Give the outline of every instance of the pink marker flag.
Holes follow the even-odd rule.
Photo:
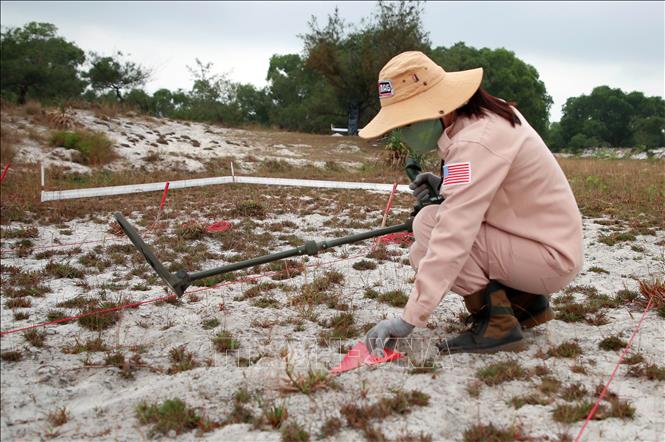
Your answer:
[[[333,374],[339,374],[359,367],[362,365],[373,365],[393,361],[402,358],[404,355],[389,348],[384,349],[385,356],[381,357],[374,356],[370,354],[368,349],[364,343],[361,341],[354,345],[348,353],[344,357],[340,364],[329,371]]]

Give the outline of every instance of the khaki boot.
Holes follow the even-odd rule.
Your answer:
[[[549,304],[548,298],[543,295],[529,293],[506,287],[505,286],[506,293],[513,309],[515,316],[523,329],[528,329],[544,323],[554,319],[555,315]]]
[[[521,351],[527,348],[523,338],[520,325],[514,314],[503,286],[493,280],[485,289],[464,297],[465,304],[471,314],[469,318],[474,322],[468,330],[457,337],[440,342],[437,346],[441,353],[491,353],[499,351]]]

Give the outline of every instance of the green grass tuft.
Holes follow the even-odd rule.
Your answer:
[[[114,160],[117,156],[113,149],[113,143],[106,135],[100,132],[86,131],[56,131],[51,136],[50,142],[52,146],[61,147],[68,149],[72,149],[78,152],[78,161],[84,164],[93,165],[101,165],[106,164]]]
[[[199,428],[204,429],[210,424],[206,421],[184,402],[177,398],[165,400],[161,403],[149,404],[143,401],[135,407],[136,416],[142,425],[152,424],[152,428],[150,432],[150,437],[159,434],[167,436],[172,430],[177,435]]]
[[[527,378],[528,373],[520,364],[517,360],[509,360],[490,364],[477,370],[476,377],[491,387],[508,381]]]
[[[599,348],[608,351],[614,351],[623,349],[627,344],[627,343],[617,336],[611,336],[602,340],[599,344]]]
[[[362,259],[352,265],[353,269],[361,271],[368,270],[373,270],[377,268],[377,264],[373,261]]]
[[[213,339],[213,343],[218,352],[224,352],[237,350],[240,346],[239,340],[236,340],[231,332],[226,330],[221,330]]]
[[[568,341],[570,342],[565,342],[558,346],[552,348],[548,350],[547,355],[552,357],[565,358],[573,358],[582,354],[582,350],[578,343],[573,341]]]

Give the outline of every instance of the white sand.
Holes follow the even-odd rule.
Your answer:
[[[326,162],[305,160],[303,151],[312,147],[303,143],[285,144],[275,144],[252,141],[251,132],[239,129],[230,129],[203,123],[179,121],[129,115],[119,115],[113,118],[96,116],[94,112],[85,110],[69,110],[70,115],[85,129],[103,133],[114,142],[113,147],[120,158],[103,167],[109,170],[155,170],[162,169],[200,172],[206,170],[206,163],[220,159],[235,160],[235,168],[240,172],[253,172],[256,166],[255,160],[278,160],[297,166],[312,164],[322,168]],[[3,114],[3,127],[15,130],[26,137],[17,148],[16,162],[41,162],[47,167],[57,166],[73,172],[84,173],[90,172],[90,167],[74,162],[75,151],[63,148],[55,148],[27,136],[28,132],[23,124]],[[341,152],[358,152],[358,147],[341,139],[336,149]],[[30,129],[48,138],[48,128],[30,123]],[[361,164],[356,161],[339,161],[338,165],[354,168]]]
[[[124,312],[121,322],[101,335],[105,343],[129,356],[141,345],[146,351],[140,354],[145,365],[165,369],[169,367],[168,349],[184,344],[200,363],[210,358],[212,365],[173,375],[139,368],[133,381],[121,378],[119,368],[84,368],[85,354],[64,354],[61,347],[98,336],[75,323],[46,327],[46,347],[34,348],[19,333],[2,336],[1,351],[18,350],[24,354],[21,362],[1,362],[0,435],[1,440],[40,440],[51,436],[59,440],[144,440],[149,428],[138,424],[134,410],[137,403],[179,397],[213,420],[221,420],[230,412],[232,394],[240,387],[262,390],[266,399],[281,397],[275,388],[284,376],[284,351],[303,370],[308,366],[325,368],[336,365],[343,357],[335,349],[317,345],[321,325],[304,319],[302,329],[284,321],[298,316],[297,309],[285,307],[292,293],[273,291],[282,309],[260,309],[248,302],[232,300],[252,285],[245,282],[198,293],[199,302],[186,301],[180,306],[150,304]],[[526,405],[516,411],[510,403],[511,397],[537,392],[538,378],[482,388],[479,399],[469,396],[466,386],[475,379],[475,371],[489,363],[517,357],[524,367],[547,366],[564,386],[581,381],[590,392],[607,380],[618,359],[619,351],[600,351],[597,344],[607,336],[618,334],[627,341],[642,312],[627,307],[606,311],[610,323],[599,326],[555,320],[525,333],[530,348],[521,354],[439,356],[432,351],[433,344],[446,336],[445,325],[456,321],[464,308],[458,295],[448,295],[431,318],[432,329],[416,330],[412,347],[401,348],[415,361],[431,355],[442,368],[435,374],[409,374],[407,361],[356,370],[339,377],[340,390],[285,396],[289,414],[315,436],[326,418],[337,415],[344,403],[371,403],[389,394],[389,388],[417,389],[431,395],[429,407],[415,408],[411,414],[388,418],[380,425],[385,434],[395,436],[406,432],[430,434],[434,440],[461,440],[464,430],[474,424],[521,425],[525,434],[540,440],[554,440],[562,432],[575,436],[582,422],[568,426],[552,421],[552,411],[562,398],[549,405]],[[194,123],[124,117],[102,121],[89,111],[76,111],[76,116],[87,128],[104,132],[113,139],[121,158],[106,167],[113,170],[129,168],[203,170],[206,162],[217,157],[279,159],[295,164],[306,164],[305,145],[252,145],[245,141],[247,132]],[[601,294],[613,295],[622,288],[637,290],[637,280],[664,276],[665,263],[662,232],[610,247],[596,241],[606,227],[585,219],[586,269],[598,265],[610,274],[583,272],[572,284],[595,286]],[[401,310],[362,297],[366,288],[374,287],[381,292],[399,288],[409,294],[414,271],[399,262],[407,250],[391,246],[402,253],[395,262],[383,262],[374,271],[355,271],[352,266],[359,258],[332,263],[285,282],[296,288],[329,270],[342,271],[346,281],[337,291],[342,301],[349,304],[359,327],[399,314]],[[610,389],[636,406],[635,420],[612,419],[591,422],[583,440],[604,441],[661,440],[665,429],[665,383],[627,377],[628,366],[622,366]],[[18,321],[2,300],[0,315],[3,331],[43,321],[57,303],[81,295],[96,295],[103,284],[113,282],[121,268],[114,267],[84,279],[93,289],[85,289],[71,279],[46,279],[53,292],[33,300],[29,319]],[[68,223],[72,236],[64,235],[56,226],[39,226],[38,245],[98,240],[108,244],[129,242],[106,233],[108,225],[79,220]],[[650,311],[633,345],[650,362],[665,366],[665,320]],[[241,341],[240,357],[263,356],[256,365],[245,368],[211,348],[211,337],[222,328],[203,330],[201,321],[215,317]],[[26,138],[19,151],[18,160],[40,161],[82,173],[90,169],[70,160],[71,150],[48,148]],[[281,439],[277,431],[255,431],[248,425],[232,425],[203,435],[204,440],[256,441]],[[335,229],[321,227],[331,217],[283,215],[276,219],[296,222],[299,228],[290,232],[306,239],[324,239]],[[106,291],[109,299],[149,300],[164,295],[163,286],[153,285],[146,292],[131,289],[143,280],[137,277],[123,282],[128,288]],[[16,257],[11,249],[17,240],[2,240],[2,265],[41,270],[48,260]],[[538,352],[575,338],[585,352],[575,360],[537,357]],[[311,260],[309,264],[367,252],[367,244],[344,247]],[[64,405],[72,415],[67,423],[51,430],[46,414]],[[364,440],[360,432],[344,429],[333,441]],[[357,152],[358,147],[338,137],[337,152]],[[322,305],[315,309],[320,322],[338,313]],[[78,255],[53,256],[54,261],[77,263]],[[105,353],[90,353],[90,363],[103,364]],[[587,367],[587,375],[570,371],[574,362]],[[251,172],[254,163],[240,160],[235,166]],[[199,440],[193,432],[178,437],[183,440]],[[374,212],[370,219],[380,223],[382,213]],[[83,254],[98,244],[82,244]],[[211,252],[223,252],[216,243],[210,244]],[[260,327],[255,322],[272,322],[274,326]],[[643,247],[643,252],[632,251],[631,244]],[[366,400],[360,399],[360,389],[367,391]],[[225,262],[217,260],[206,264],[211,267]],[[159,160],[147,161],[153,152]],[[148,234],[151,244],[157,238]]]
[[[241,386],[264,390],[265,397],[280,397],[274,388],[284,374],[284,362],[279,354],[285,347],[299,366],[331,367],[342,359],[334,348],[321,348],[316,342],[321,326],[305,320],[303,331],[295,331],[292,323],[263,329],[249,324],[256,320],[282,320],[297,315],[294,309],[261,309],[232,299],[250,286],[247,282],[199,293],[200,301],[179,306],[149,304],[135,310],[126,310],[120,323],[102,335],[108,346],[119,345],[128,357],[130,347],[142,345],[148,350],[140,356],[147,365],[168,368],[168,349],[183,344],[201,361],[212,357],[213,365],[174,375],[160,374],[141,368],[133,380],[122,379],[117,368],[83,368],[85,354],[67,355],[60,351],[63,346],[97,336],[76,323],[47,327],[47,346],[38,349],[27,344],[19,333],[2,337],[1,350],[20,349],[24,355],[22,362],[2,362],[2,440],[32,440],[44,437],[49,427],[45,413],[65,405],[72,415],[68,423],[56,429],[60,440],[139,440],[149,429],[138,424],[133,407],[142,400],[154,401],[178,397],[217,420],[230,411],[232,394]],[[453,294],[446,297],[432,318],[434,330],[422,329],[414,334],[418,340],[408,354],[418,361],[425,357],[417,354],[429,345],[429,352],[442,367],[435,376],[409,374],[406,362],[356,370],[340,376],[341,391],[319,392],[310,397],[295,393],[286,397],[289,414],[315,435],[325,418],[337,415],[341,404],[359,402],[359,388],[367,389],[369,403],[388,394],[388,388],[418,389],[431,395],[430,404],[405,416],[387,418],[381,426],[385,434],[409,432],[431,434],[434,440],[461,440],[463,430],[474,423],[521,424],[525,434],[539,438],[553,437],[563,430],[575,435],[582,422],[569,426],[555,423],[550,415],[554,405],[528,405],[516,410],[508,403],[512,397],[534,391],[540,380],[514,381],[494,387],[483,387],[479,399],[471,398],[465,388],[475,377],[476,369],[489,363],[517,357],[525,368],[545,364],[564,385],[580,381],[590,390],[607,380],[620,352],[598,350],[598,342],[605,337],[618,334],[627,341],[641,313],[627,308],[608,310],[609,324],[601,326],[555,321],[527,332],[529,350],[519,354],[437,356],[432,350],[433,344],[446,335],[442,325],[455,319],[463,309],[459,297]],[[572,284],[590,285],[611,296],[623,288],[637,290],[637,280],[663,274],[663,247],[654,244],[665,237],[665,231],[656,236],[641,236],[633,243],[644,247],[644,253],[633,252],[627,243],[610,247],[595,241],[604,227],[585,219],[586,267],[598,266],[610,271],[609,275],[585,272]],[[623,365],[610,389],[636,406],[635,419],[624,421],[614,418],[591,422],[584,440],[660,440],[664,429],[664,383],[628,377]],[[357,324],[371,323],[400,313],[399,309],[362,298],[363,289],[377,285],[379,292],[397,288],[409,293],[413,271],[404,264],[385,262],[373,271],[357,271],[350,267],[358,258],[310,270],[308,274],[284,282],[297,287],[328,269],[340,271],[346,276],[340,298],[352,306]],[[53,292],[42,298],[34,298],[30,321],[14,321],[12,311],[2,306],[2,330],[7,330],[37,322],[58,302],[86,292],[71,280],[49,280]],[[265,355],[255,366],[238,368],[235,359],[216,353],[209,342],[215,331],[201,329],[202,319],[218,318],[241,342],[240,356]],[[664,365],[664,320],[651,311],[647,317],[633,347],[653,363]],[[54,227],[40,227],[39,243],[51,243],[58,237],[65,243],[103,238],[106,226],[82,222],[71,222],[74,236],[62,237]],[[252,431],[249,425],[232,425],[203,435],[204,440],[279,440],[279,432]],[[536,353],[575,338],[585,353],[575,360],[588,368],[587,376],[569,371],[574,360],[536,357]],[[288,232],[319,240],[326,235],[320,225],[330,218],[318,215],[299,220],[301,228],[320,227],[316,236],[306,231]],[[143,293],[130,289],[139,279],[127,282],[130,288],[112,293],[111,299],[122,294],[134,300],[149,299],[163,294],[159,285]],[[30,269],[40,268],[47,260],[21,259],[5,252],[2,265],[17,265]],[[364,245],[353,245],[322,256],[321,261],[368,251]],[[85,280],[96,287],[113,279],[113,268]],[[346,429],[332,440],[362,440],[362,434]],[[322,305],[316,309],[321,320],[332,316],[335,312]],[[93,363],[103,363],[104,353],[90,354]],[[276,290],[276,298],[284,305],[289,294]],[[13,240],[3,241],[3,249],[11,247]],[[179,438],[196,439],[193,432]],[[286,215],[277,219],[296,220],[294,216]],[[222,301],[226,307],[223,314],[218,309]]]

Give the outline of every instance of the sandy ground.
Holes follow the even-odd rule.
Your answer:
[[[235,160],[235,167],[242,172],[254,171],[258,162],[270,160],[284,161],[292,165],[314,164],[318,167],[324,166],[326,161],[335,158],[338,165],[351,168],[358,167],[361,161],[370,157],[358,145],[354,138],[326,136],[306,135],[301,139],[302,135],[294,134],[278,137],[276,131],[254,131],[224,128],[210,124],[125,115],[110,117],[99,115],[90,110],[69,110],[68,114],[78,124],[77,129],[85,129],[103,133],[112,140],[119,158],[103,168],[110,170],[153,170],[162,169],[198,172],[206,170],[206,164],[224,158],[230,161]],[[14,130],[27,137],[20,143],[15,162],[41,162],[47,167],[56,166],[73,172],[84,173],[90,172],[90,167],[73,161],[74,150],[48,146],[49,127],[33,123],[27,127],[22,120],[3,114],[3,127]],[[322,139],[327,139],[328,156],[305,141],[315,140],[318,144]],[[344,153],[346,161],[338,161],[340,153]]]
[[[233,394],[242,386],[262,396],[265,403],[285,401],[290,421],[297,421],[316,439],[324,420],[339,416],[343,404],[371,404],[391,395],[392,389],[418,390],[430,396],[428,405],[374,423],[390,439],[423,433],[435,440],[462,440],[465,429],[477,423],[518,427],[533,440],[559,440],[562,435],[575,436],[583,423],[564,424],[553,421],[553,409],[567,402],[555,394],[549,403],[515,408],[510,402],[513,397],[534,394],[546,398],[538,388],[543,379],[537,375],[492,386],[483,385],[477,398],[467,388],[477,382],[476,370],[494,362],[517,360],[526,370],[544,366],[565,387],[579,382],[589,391],[583,399],[593,401],[595,388],[608,380],[621,352],[600,350],[597,344],[609,335],[628,340],[642,313],[635,305],[603,309],[607,322],[602,325],[556,320],[526,332],[529,348],[520,354],[442,356],[433,352],[434,344],[462,327],[463,304],[458,296],[450,293],[435,311],[427,329],[416,330],[411,341],[399,346],[407,357],[399,362],[347,372],[336,379],[339,389],[284,394],[286,357],[300,374],[310,368],[327,369],[341,362],[340,346],[353,346],[376,321],[401,314],[401,309],[362,296],[369,287],[381,293],[397,289],[409,294],[415,273],[405,261],[409,250],[397,245],[388,245],[391,260],[371,259],[378,267],[362,271],[352,267],[367,256],[371,243],[340,247],[309,260],[300,259],[308,268],[304,274],[283,281],[259,280],[285,284],[264,295],[277,302],[270,307],[256,307],[252,300],[237,299],[256,282],[242,281],[196,292],[194,297],[186,295],[180,305],[152,303],[123,311],[120,321],[100,334],[73,322],[40,328],[47,336],[43,348],[29,344],[22,333],[4,334],[0,341],[1,352],[19,351],[21,361],[1,360],[0,439],[5,440],[140,440],[148,437],[150,427],[139,423],[134,409],[138,403],[180,398],[212,420],[221,421],[231,412]],[[89,111],[76,110],[74,115],[85,127],[104,132],[114,140],[120,159],[106,166],[112,170],[127,168],[205,170],[207,163],[221,157],[236,158],[246,172],[254,170],[257,158],[323,165],[327,158],[316,148],[294,135],[271,141],[271,133],[227,129],[204,124],[129,117],[102,118]],[[6,307],[10,267],[26,272],[43,270],[48,262],[67,263],[84,270],[78,259],[96,248],[129,242],[108,232],[111,214],[102,225],[83,218],[58,225],[39,225],[34,250],[21,258],[15,252],[20,239],[2,239],[2,302],[0,316],[3,333],[44,321],[53,309],[77,315],[77,308],[54,308],[58,303],[81,296],[141,302],[166,295],[158,280],[130,274],[141,258],[128,251],[126,262],[73,279],[45,276],[42,283],[52,290],[45,297],[31,297],[31,307],[15,309]],[[571,285],[595,288],[599,294],[614,297],[619,290],[637,290],[639,279],[650,281],[665,274],[665,231],[609,246],[597,240],[610,231],[604,220],[585,218],[586,269]],[[634,419],[609,418],[590,422],[583,440],[656,441],[665,433],[665,383],[627,375],[630,367],[623,364],[609,390],[636,407]],[[381,212],[343,206],[333,197],[328,202],[331,210],[304,216],[285,213],[258,220],[252,234],[289,235],[318,240],[339,235],[339,221],[358,221],[374,228],[381,224]],[[665,320],[649,311],[630,354],[642,354],[647,362],[665,366]],[[329,290],[347,310],[322,304],[307,311],[292,302],[304,286],[331,271],[342,272],[343,282]],[[199,435],[192,431],[178,436],[179,440],[280,441],[280,431],[257,430],[248,424],[233,424]],[[40,161],[76,172],[88,172],[88,167],[71,161],[70,150],[45,147],[42,142],[27,138],[18,152],[17,161]],[[346,311],[352,313],[358,333],[336,345],[319,345],[319,336],[326,329],[326,321]],[[370,157],[365,147],[346,137],[326,137],[330,153],[345,152],[349,168]],[[169,375],[169,350],[184,345],[200,364],[196,369]],[[127,379],[120,368],[105,364],[106,356],[119,351],[128,358],[139,354],[141,362]],[[205,262],[206,269],[234,259],[213,236],[201,240],[213,257]],[[223,329],[233,332],[241,347],[227,355],[214,350],[211,339]],[[65,353],[62,349],[100,336],[109,350],[102,352]],[[548,350],[569,341],[576,341],[584,352],[573,359],[547,356]],[[141,228],[149,244],[175,235],[173,219],[166,231],[157,233]],[[365,440],[363,433],[345,426],[331,441]],[[414,374],[410,369],[429,357],[440,367],[434,373]],[[66,406],[70,419],[54,428],[47,414]],[[278,233],[271,227],[280,220],[296,225]],[[269,187],[264,194],[269,207],[287,204],[271,198]],[[290,248],[287,238],[279,240],[270,252]],[[39,259],[37,254],[48,250],[68,252]],[[138,224],[143,213],[134,212],[125,216]],[[203,321],[217,319],[220,325],[204,329]],[[19,123],[4,119],[2,123],[23,132]],[[200,216],[202,222],[220,221],[188,212],[187,219]],[[26,226],[16,223],[2,227],[3,232]],[[576,301],[586,302],[586,294],[574,293]],[[258,416],[260,409],[255,401],[248,405]],[[28,319],[15,319],[17,311],[30,315]],[[239,363],[241,358],[254,361],[249,367]],[[553,295],[554,301],[566,295],[561,292]],[[350,234],[364,229],[344,228]],[[572,368],[585,367],[585,374]],[[243,219],[225,219],[237,224]],[[146,207],[143,214],[157,209]]]
[[[124,379],[116,367],[85,367],[83,361],[102,365],[106,353],[63,354],[62,347],[98,336],[75,323],[46,327],[47,339],[44,348],[32,347],[20,333],[5,335],[0,342],[2,351],[19,350],[25,355],[20,362],[2,362],[1,440],[36,440],[49,435],[61,440],[135,440],[147,436],[148,427],[139,425],[134,410],[137,403],[178,397],[215,419],[229,414],[233,393],[241,386],[261,391],[265,398],[284,399],[290,415],[315,436],[325,418],[338,415],[343,403],[373,402],[389,394],[391,388],[422,391],[431,396],[429,406],[416,408],[410,415],[386,418],[379,426],[386,435],[424,432],[436,440],[460,440],[464,429],[476,423],[519,424],[526,435],[550,441],[560,433],[576,434],[582,422],[568,426],[552,421],[552,410],[560,399],[549,405],[526,405],[516,410],[508,403],[512,397],[537,391],[538,377],[482,388],[479,398],[470,397],[466,387],[475,380],[477,369],[493,362],[518,358],[525,368],[545,365],[564,386],[581,381],[592,393],[597,385],[605,382],[617,361],[620,352],[598,350],[598,343],[610,334],[629,338],[641,312],[629,307],[606,310],[609,323],[599,326],[555,320],[525,333],[530,348],[521,354],[439,356],[432,351],[433,344],[447,335],[444,325],[458,322],[463,308],[460,298],[451,293],[437,309],[430,322],[432,329],[418,329],[411,343],[402,347],[410,359],[376,367],[365,367],[339,376],[340,390],[284,395],[277,390],[285,375],[284,354],[303,372],[307,367],[330,368],[342,359],[338,348],[316,344],[322,321],[339,313],[323,305],[316,307],[318,322],[303,320],[299,326],[287,321],[299,316],[298,309],[288,305],[293,292],[277,289],[273,293],[281,308],[257,308],[247,301],[233,301],[253,284],[242,282],[197,293],[198,301],[186,298],[181,306],[150,304],[123,312],[121,321],[101,335],[108,346],[130,354],[140,348],[145,367],[169,368],[168,349],[184,344],[200,362],[208,359],[210,365],[173,375],[141,367],[134,374],[135,380]],[[368,243],[340,248],[309,261],[306,274],[282,282],[296,289],[329,270],[342,272],[345,281],[336,291],[341,301],[347,303],[360,326],[399,314],[401,309],[363,298],[364,289],[372,287],[381,292],[393,289],[411,290],[413,270],[400,259],[407,256],[407,249],[391,244],[396,261],[381,261],[375,270],[354,270],[352,265],[368,252]],[[596,287],[600,293],[612,296],[620,289],[637,290],[637,280],[664,274],[663,247],[655,244],[665,238],[665,231],[653,236],[639,236],[635,242],[608,246],[596,240],[606,227],[585,219],[586,269],[596,266],[609,271],[609,275],[585,271],[572,284]],[[623,366],[610,389],[636,407],[634,420],[609,419],[591,422],[584,440],[662,440],[665,423],[663,383],[628,377]],[[28,320],[15,321],[12,310],[1,306],[3,332],[40,321],[57,303],[91,291],[73,279],[50,279],[45,283],[54,291],[43,298],[34,298]],[[125,243],[108,234],[104,225],[75,220],[66,226],[74,234],[62,236],[63,226],[40,226],[36,245],[97,240]],[[664,320],[650,311],[633,346],[649,361],[664,365]],[[234,424],[202,435],[204,440],[280,440],[279,431],[254,431],[249,424]],[[339,217],[315,215],[301,220],[294,234],[317,240],[329,237],[333,230],[322,225],[328,220]],[[4,240],[2,265],[31,270],[42,269],[46,261],[31,257],[19,258],[10,250],[17,240]],[[239,351],[224,355],[212,349],[211,337],[222,328],[232,331],[241,344]],[[150,299],[164,294],[158,283],[142,293],[130,288],[143,280],[136,278],[111,294],[133,300]],[[571,340],[577,341],[584,351],[575,360],[542,356],[549,348]],[[125,268],[115,267],[84,278],[93,289],[116,280]],[[441,368],[433,374],[409,374],[410,364],[424,359],[429,354]],[[47,423],[47,413],[65,405],[71,414],[68,422],[54,429]],[[345,428],[331,440],[363,440],[361,433]],[[76,264],[76,258],[97,244],[81,244],[81,253],[56,259]],[[238,367],[238,357],[251,358],[262,354],[260,361],[249,367]],[[203,330],[201,320],[215,318],[222,324],[214,330]],[[586,366],[587,375],[570,371],[573,364]],[[268,221],[294,221],[293,215],[281,215]],[[192,432],[180,436],[181,440],[199,439]],[[380,213],[367,213],[367,220],[380,220]],[[643,246],[643,252],[634,252],[629,246]],[[349,346],[359,339],[354,337],[343,342]],[[205,265],[222,264],[223,258]],[[213,240],[210,250],[220,250]]]

